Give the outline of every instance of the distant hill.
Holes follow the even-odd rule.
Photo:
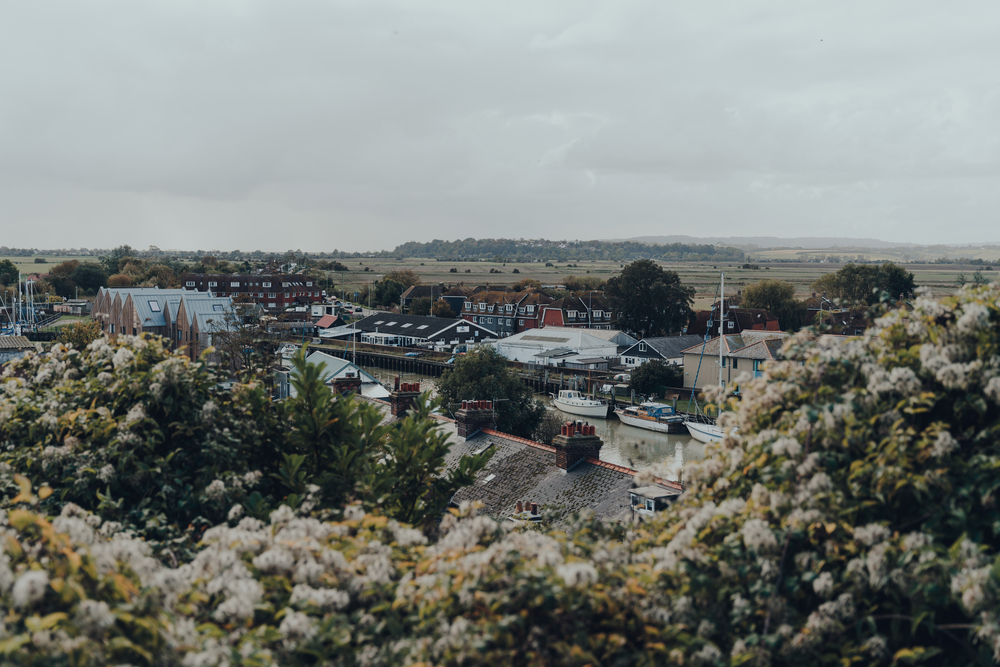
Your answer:
[[[913,247],[917,244],[888,242],[870,238],[799,237],[791,238],[783,238],[767,236],[755,237],[695,237],[684,235],[672,235],[668,236],[646,236],[623,239],[609,239],[608,242],[620,242],[627,241],[657,244],[671,244],[675,243],[692,244],[708,244],[734,246],[746,249],[785,248],[806,248],[813,249],[840,248],[890,248]]]

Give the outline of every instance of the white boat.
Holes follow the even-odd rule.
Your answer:
[[[721,440],[725,433],[721,427],[711,424],[706,424],[688,421],[684,423],[693,438],[704,443]],[[739,430],[735,428],[730,432],[735,433]]]
[[[560,410],[570,414],[603,419],[608,417],[608,405],[603,401],[589,398],[577,390],[560,390],[557,396],[553,396],[552,403]]]
[[[675,430],[684,419],[677,415],[673,407],[669,405],[652,402],[645,402],[637,406],[627,406],[616,409],[615,413],[624,424],[649,430],[666,433],[671,429],[671,424]]]
[[[694,421],[685,421],[684,423],[688,431],[693,438],[703,443],[721,440],[725,434],[722,428],[713,424],[707,424]],[[724,361],[723,354],[724,326],[726,318],[725,303],[724,272],[720,276],[720,319],[718,345],[719,349],[719,357],[718,366],[720,387],[726,387],[723,377]],[[734,428],[731,432],[735,433],[738,430]]]

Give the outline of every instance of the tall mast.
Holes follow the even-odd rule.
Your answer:
[[[720,276],[720,321],[719,328],[720,334],[718,342],[719,346],[719,382],[720,386],[724,386],[723,375],[723,343],[725,316],[725,303],[724,280],[724,271]]]

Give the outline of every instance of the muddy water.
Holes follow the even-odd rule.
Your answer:
[[[676,480],[684,462],[703,458],[705,445],[687,435],[659,433],[625,425],[616,418],[591,420],[604,443],[600,456],[602,460],[640,470],[654,467],[659,471],[664,471],[667,478]],[[436,378],[410,373],[399,375],[403,382],[421,382],[421,388],[436,393]],[[391,390],[393,379],[397,373],[373,367],[365,367],[366,371],[373,375]],[[552,406],[550,397],[536,394],[536,398],[569,421],[582,418],[564,413]]]

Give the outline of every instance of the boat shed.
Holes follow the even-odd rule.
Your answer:
[[[34,343],[24,336],[0,336],[0,365],[22,357],[27,351],[35,349]]]
[[[581,329],[563,328],[556,330],[550,327],[540,329],[531,329],[500,340],[494,344],[498,352],[510,360],[525,363],[532,363],[550,366],[567,366],[580,360],[591,360],[595,359],[610,360],[617,358],[618,347],[614,342],[592,335]]]
[[[567,360],[565,364],[566,368],[585,370],[591,370],[604,371],[608,370],[610,362],[608,359],[598,358],[576,358],[571,360]]]
[[[614,329],[578,328],[551,326],[545,326],[544,331],[548,333],[552,333],[582,331],[588,335],[613,343],[621,350],[629,347],[637,343],[638,339],[620,330]]]

